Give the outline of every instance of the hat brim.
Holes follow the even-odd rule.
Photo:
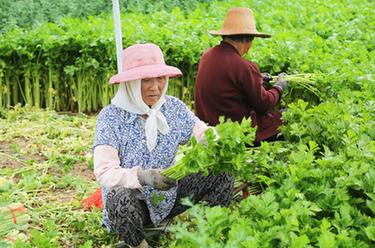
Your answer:
[[[150,65],[142,66],[127,70],[121,73],[112,76],[109,82],[111,84],[119,83],[121,82],[134,80],[148,78],[167,76],[171,78],[173,77],[177,77],[182,75],[182,73],[178,68],[171,66],[170,66],[163,64],[153,64],[155,65]]]
[[[209,31],[210,34],[215,36],[220,35],[250,35],[255,37],[264,38],[270,38],[271,36],[272,35],[260,33],[252,33],[246,32],[242,33],[236,32],[228,32],[220,30],[218,31]]]

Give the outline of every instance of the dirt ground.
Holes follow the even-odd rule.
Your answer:
[[[37,163],[41,163],[48,160],[43,155],[37,154],[32,154],[28,153],[26,154],[20,151],[17,151],[17,147],[23,148],[28,147],[33,143],[22,138],[18,138],[12,142],[6,141],[0,141],[0,169],[7,168],[13,169],[17,169],[22,167],[27,166],[26,161],[33,161]],[[96,180],[92,170],[88,166],[85,162],[85,164],[81,163],[77,163],[73,168],[70,173],[74,176],[78,176],[90,180]]]

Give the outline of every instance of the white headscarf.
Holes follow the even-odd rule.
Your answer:
[[[168,86],[168,78],[167,76],[165,87],[160,98],[151,108],[143,101],[141,93],[141,80],[136,80],[125,82],[121,82],[118,91],[112,100],[111,103],[118,107],[123,109],[131,113],[143,115],[145,114],[148,115],[145,124],[145,132],[148,150],[151,151],[155,148],[156,144],[157,136],[158,131],[164,135],[169,132],[169,126],[165,117],[160,109],[165,102],[165,94],[167,90]]]

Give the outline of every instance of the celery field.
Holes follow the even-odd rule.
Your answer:
[[[193,140],[180,149],[186,156],[177,163],[180,169],[178,173],[172,169],[164,173],[180,178],[197,170],[205,172],[209,164],[215,172],[231,172],[238,182],[247,181],[256,186],[247,199],[234,200],[228,208],[206,206],[204,202],[194,205],[186,212],[172,221],[167,234],[149,239],[150,247],[215,248],[290,247],[294,248],[315,247],[375,247],[375,3],[370,0],[324,0],[288,1],[226,0],[144,1],[120,1],[124,47],[137,43],[151,42],[159,45],[164,52],[166,63],[180,68],[184,75],[169,82],[168,94],[178,97],[194,110],[194,82],[199,58],[204,50],[218,43],[220,39],[209,35],[207,31],[219,29],[228,8],[234,6],[250,7],[254,12],[258,30],[272,35],[272,39],[255,39],[252,48],[246,56],[259,65],[261,71],[276,75],[283,72],[288,73],[289,87],[278,107],[286,110],[283,114],[284,125],[281,130],[286,140],[272,143],[265,142],[258,148],[249,148],[246,144],[252,142],[254,130],[241,123],[222,123],[217,128],[218,140],[208,131],[206,145],[199,145]],[[109,78],[116,73],[115,41],[111,1],[94,1],[62,0],[57,3],[46,1],[1,1],[0,17],[3,21],[0,27],[0,247],[34,248],[81,247],[114,247],[120,240],[101,226],[101,208],[84,209],[81,202],[99,188],[93,173],[92,146],[97,113],[110,102],[117,88],[108,84]]]

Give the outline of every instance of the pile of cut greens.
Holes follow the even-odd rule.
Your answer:
[[[226,123],[222,118],[219,125],[206,131],[204,142],[199,143],[194,139],[191,140],[186,149],[183,150],[183,156],[172,166],[162,171],[162,174],[175,180],[179,180],[190,174],[200,172],[206,175],[210,172],[214,173],[227,172],[235,176],[237,175],[241,177],[243,167],[245,167],[249,152],[247,147],[251,146],[255,136],[255,128],[251,128],[251,120],[243,119],[242,123],[227,121]]]

